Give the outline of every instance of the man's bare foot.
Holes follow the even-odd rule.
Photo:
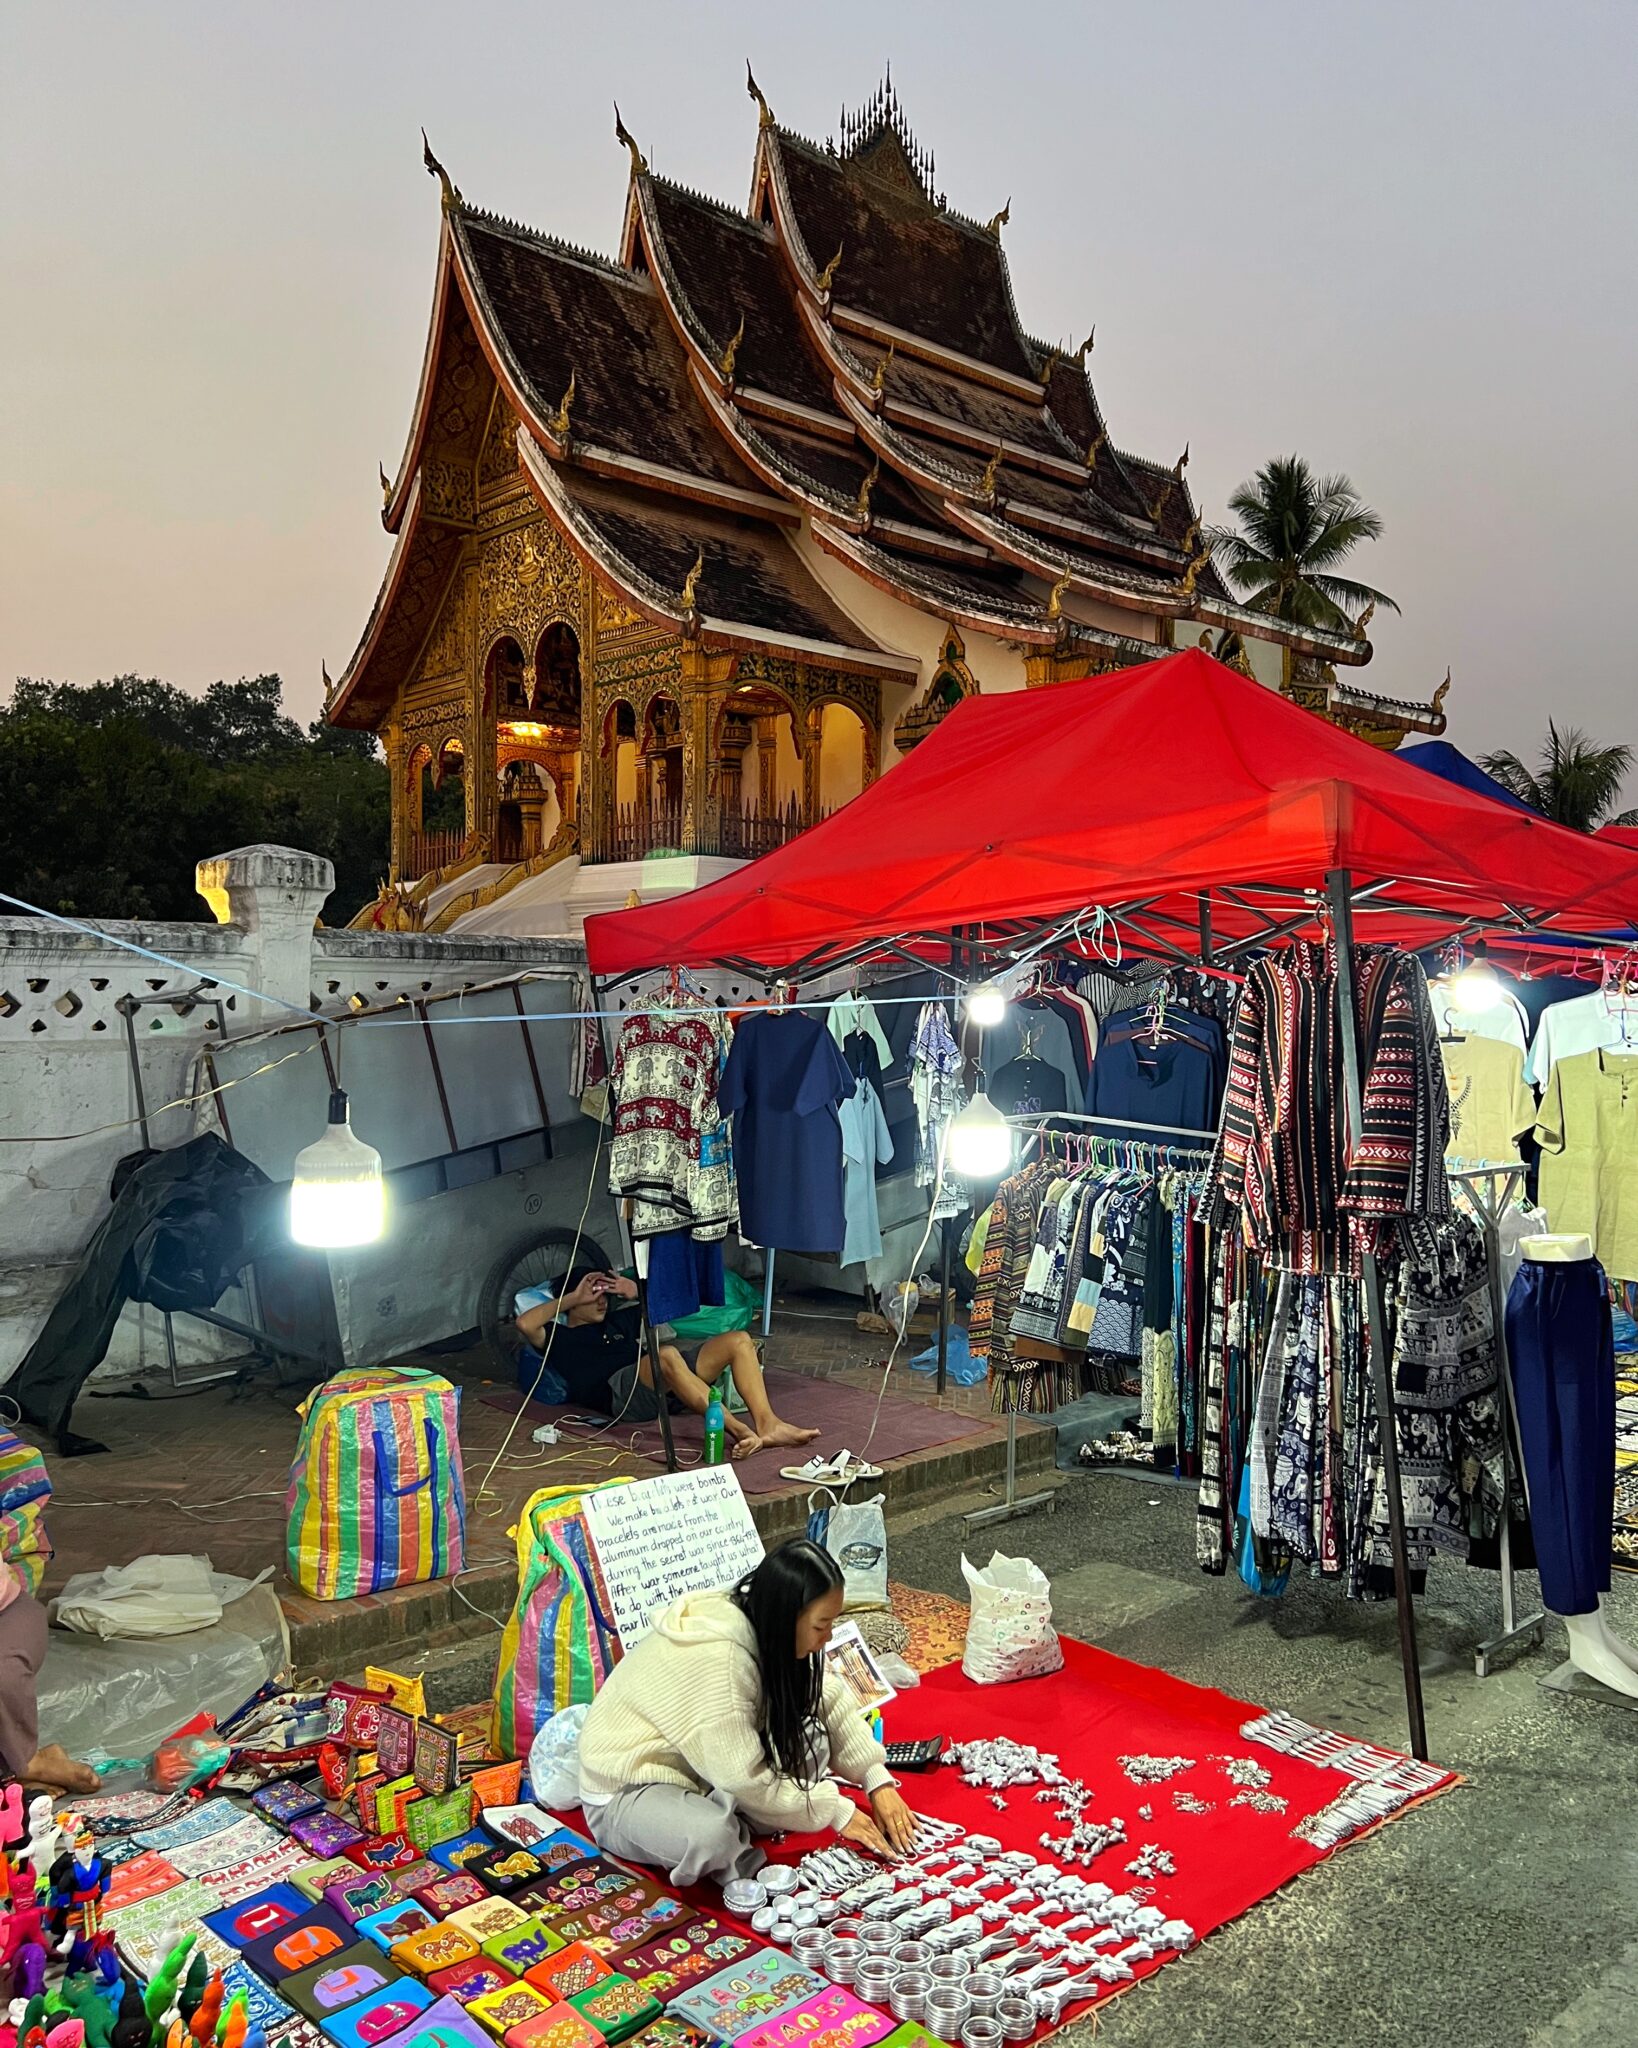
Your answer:
[[[764,1447],[763,1438],[752,1432],[748,1432],[736,1439],[731,1448],[730,1456],[733,1461],[738,1461],[748,1458]]]
[[[26,1782],[37,1783],[51,1789],[86,1795],[96,1792],[101,1782],[97,1772],[90,1767],[71,1758],[60,1745],[50,1744],[38,1750],[25,1769],[23,1776]]]
[[[761,1440],[767,1447],[788,1448],[800,1447],[814,1441],[822,1434],[818,1428],[803,1428],[792,1425],[774,1417],[761,1435]]]

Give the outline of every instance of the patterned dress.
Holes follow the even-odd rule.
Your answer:
[[[717,1084],[725,1049],[724,1027],[717,1010],[703,1008],[641,1012],[624,1022],[617,1046],[612,1079],[616,1106],[610,1157],[610,1192],[632,1201],[632,1235],[640,1239],[683,1229],[704,1243],[723,1239],[737,1215],[728,1133],[718,1107]]]

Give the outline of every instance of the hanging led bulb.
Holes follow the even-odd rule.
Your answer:
[[[1008,1000],[1005,991],[998,982],[989,981],[968,989],[965,999],[965,1015],[970,1023],[981,1028],[992,1027],[1001,1023],[1006,1013]]]
[[[1502,1000],[1502,988],[1495,970],[1488,959],[1486,942],[1481,939],[1474,941],[1472,957],[1451,982],[1450,997],[1452,1007],[1464,1013],[1476,1013],[1493,1007]]]
[[[952,1172],[970,1180],[994,1179],[1004,1174],[1012,1163],[1013,1133],[1005,1118],[980,1087],[949,1123],[946,1136],[946,1160]]]
[[[347,1094],[340,1088],[331,1090],[327,1126],[323,1136],[297,1154],[291,1187],[290,1232],[297,1243],[327,1250],[359,1246],[379,1239],[384,1230],[385,1194],[381,1155],[351,1132]]]

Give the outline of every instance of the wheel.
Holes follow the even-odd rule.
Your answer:
[[[499,1371],[515,1373],[521,1342],[515,1327],[515,1298],[519,1289],[545,1285],[557,1294],[573,1268],[599,1271],[611,1269],[611,1262],[596,1239],[567,1228],[546,1225],[520,1238],[499,1256],[481,1287],[478,1305],[478,1329]]]

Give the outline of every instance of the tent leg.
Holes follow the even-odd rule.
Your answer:
[[[762,1334],[765,1339],[770,1334],[774,1286],[776,1252],[772,1246],[765,1248],[765,1274],[761,1325]]]
[[[1362,1278],[1371,1361],[1371,1382],[1381,1442],[1400,1646],[1412,1754],[1422,1762],[1428,1759],[1425,1713],[1418,1657],[1415,1611],[1410,1586],[1382,1277],[1377,1258],[1368,1254],[1362,1261]],[[1337,993],[1346,1113],[1350,1134],[1361,1129],[1363,1081],[1354,974],[1350,876],[1347,870],[1334,870],[1326,876],[1338,960]]]
[[[678,1468],[664,1379],[657,1340],[649,1314],[645,1265],[631,1236],[629,1225],[630,1202],[619,1204],[618,1213],[623,1238],[630,1255],[638,1291],[639,1315],[649,1362],[652,1382],[655,1389],[666,1469],[674,1473]],[[606,1073],[608,1077],[609,1103],[608,1112],[611,1122],[614,1114],[613,1079],[614,1060],[605,1018],[601,1010],[601,993],[595,978],[588,976]]]
[[[946,1390],[948,1346],[950,1319],[949,1301],[951,1284],[951,1235],[949,1218],[940,1221],[941,1246],[940,1265],[940,1281],[941,1293],[938,1324],[936,1391],[941,1399]]]

